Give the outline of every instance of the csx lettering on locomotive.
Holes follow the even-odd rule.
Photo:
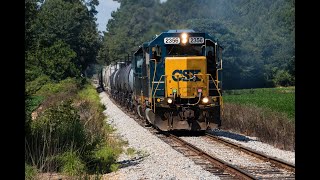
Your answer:
[[[186,81],[190,81],[190,79],[194,78],[196,78],[192,80],[195,81],[200,81],[200,79],[196,76],[193,75],[197,74],[201,72],[201,70],[174,70],[172,74],[172,79],[175,81],[181,81],[179,80]],[[177,74],[178,76],[179,74],[178,78],[179,77],[177,80]]]

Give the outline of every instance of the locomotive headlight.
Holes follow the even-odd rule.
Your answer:
[[[167,101],[170,105],[173,101],[171,98],[168,98]]]
[[[209,98],[208,97],[204,97],[202,100],[203,103],[208,103],[209,102]]]
[[[184,44],[186,44],[188,40],[187,41],[188,37],[188,34],[186,33],[182,33],[181,36],[182,41],[180,41]]]

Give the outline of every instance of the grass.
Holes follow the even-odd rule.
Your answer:
[[[282,149],[294,151],[295,149],[295,87],[278,87],[276,88],[244,89],[238,90],[228,90],[223,93],[224,101],[224,111],[222,117],[223,125],[223,129],[230,130],[252,136],[256,136],[262,141],[270,144]]]
[[[25,162],[27,166],[25,173],[27,178],[32,179],[38,173],[58,172],[70,176],[99,175],[107,172],[116,171],[120,165],[116,163],[116,159],[122,152],[123,143],[113,137],[112,133],[114,130],[111,126],[105,123],[105,117],[102,111],[106,108],[100,102],[100,98],[93,86],[87,83],[82,85],[75,79],[67,79],[57,83],[49,82],[43,84],[41,88],[32,88],[37,90],[26,98],[26,117],[28,117],[25,139]],[[36,110],[41,105],[41,110],[36,118],[31,120],[31,113]]]
[[[279,87],[275,88],[267,88],[253,89],[231,90],[226,90],[223,95],[225,103],[232,103],[244,105],[252,105],[257,106],[262,108],[266,108],[276,112],[283,113],[287,115],[289,119],[294,121],[295,113],[295,87]]]
[[[37,175],[37,171],[36,167],[32,166],[29,165],[25,163],[25,179],[27,180],[31,180],[35,179],[36,175]]]

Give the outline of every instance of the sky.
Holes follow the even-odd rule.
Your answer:
[[[96,16],[97,18],[98,27],[98,31],[106,31],[106,25],[108,21],[111,17],[111,13],[112,11],[116,11],[120,6],[120,3],[117,2],[112,0],[99,0],[99,4],[96,8],[96,9],[98,12]]]
[[[96,9],[98,12],[96,16],[97,18],[98,27],[98,31],[106,31],[106,26],[108,21],[111,17],[111,13],[112,11],[116,11],[120,6],[120,3],[117,2],[112,0],[99,0],[99,4],[96,8]],[[160,0],[161,3],[164,2],[168,1],[166,0]]]

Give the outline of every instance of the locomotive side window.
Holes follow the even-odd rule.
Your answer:
[[[160,62],[161,58],[161,47],[157,45],[154,47],[152,47],[152,51],[151,60],[153,59],[154,60],[157,62]]]
[[[142,68],[143,60],[143,55],[142,51],[143,50],[139,51],[135,54],[135,62],[134,60],[135,64],[134,65],[135,69],[135,73],[140,74],[141,74],[142,70],[141,72]]]
[[[207,66],[207,72],[213,76],[214,79],[215,77],[216,72],[215,72],[217,68],[216,65],[217,67],[216,60],[216,54],[215,45],[212,41],[208,40],[206,40],[206,50]]]

